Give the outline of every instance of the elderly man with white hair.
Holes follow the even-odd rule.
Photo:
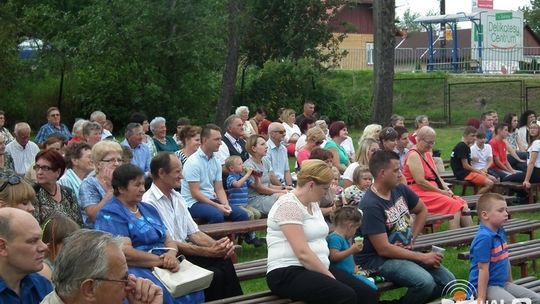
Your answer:
[[[150,129],[154,136],[153,137],[154,142],[157,152],[165,151],[170,152],[177,152],[180,148],[176,142],[171,136],[167,136],[167,131],[166,122],[165,118],[161,117],[155,117],[150,123]]]
[[[25,174],[29,168],[34,162],[35,157],[39,151],[39,148],[37,144],[29,140],[31,131],[29,124],[25,122],[21,122],[16,124],[14,130],[15,140],[9,143],[6,147],[6,151],[12,156],[14,163],[15,168],[15,172],[21,176]]]
[[[75,232],[64,240],[64,245],[56,259],[52,279],[56,289],[44,298],[41,304],[61,304],[114,303],[118,304],[122,303],[137,304],[141,303],[156,304],[163,304],[163,290],[148,279],[138,278],[129,273],[125,256],[121,249],[123,240],[101,231],[83,229]]]
[[[240,117],[243,123],[243,127],[244,133],[243,137],[246,139],[250,136],[256,134],[258,129],[255,123],[255,122],[249,120],[249,108],[246,106],[240,106],[235,109],[235,114]]]

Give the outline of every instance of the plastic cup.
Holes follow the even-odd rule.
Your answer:
[[[364,238],[360,236],[357,237],[356,238],[355,236],[354,241],[356,245],[360,245],[364,243],[363,242]]]
[[[440,255],[444,255],[445,249],[434,245],[432,245],[432,247],[431,251],[437,253],[442,254]]]

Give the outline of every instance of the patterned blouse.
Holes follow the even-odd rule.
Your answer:
[[[35,186],[36,196],[33,202],[35,209],[34,215],[40,224],[42,225],[57,212],[70,218],[82,227],[83,224],[81,212],[75,195],[71,189],[61,185],[60,184],[61,198],[60,202],[56,202],[52,196],[44,189],[38,185]]]
[[[9,153],[5,152],[4,157],[4,162],[2,167],[0,167],[0,169],[4,170],[8,169],[12,171],[14,171],[14,163],[13,159]]]

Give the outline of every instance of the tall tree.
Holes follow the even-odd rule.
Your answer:
[[[414,21],[417,18],[421,16],[421,14],[414,12],[409,8],[408,8],[404,11],[403,16],[399,17],[399,21],[398,26],[402,29],[406,29],[411,32],[417,32],[422,30],[422,26],[418,23]]]
[[[530,5],[525,7],[520,8],[524,13],[524,18],[526,22],[536,34],[540,34],[540,0],[530,0]]]
[[[393,110],[393,88],[394,66],[395,27],[394,23],[395,17],[395,0],[388,0],[384,1],[374,1],[373,5],[374,23],[374,27],[375,31],[374,36],[374,104],[373,121],[380,124],[388,122]]]
[[[239,47],[238,57],[235,56],[236,49],[227,51],[227,63],[225,69],[220,98],[217,105],[218,113],[216,123],[221,125],[225,118],[231,111],[234,86],[239,62],[248,65],[255,65],[261,67],[269,60],[289,59],[296,60],[303,58],[313,58],[322,63],[333,63],[340,55],[338,44],[343,39],[344,35],[334,35],[328,22],[335,14],[338,8],[346,2],[342,0],[295,0],[247,1],[229,0],[229,8],[235,15],[229,17],[236,25],[229,23],[228,29],[228,41],[229,47]],[[240,8],[238,3],[242,3],[245,5]]]

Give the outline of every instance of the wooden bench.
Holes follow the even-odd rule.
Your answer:
[[[536,199],[536,194],[540,188],[540,183],[533,183],[529,189],[527,189],[521,184],[523,183],[513,182],[499,182],[494,185],[493,191],[495,192],[506,193],[506,194],[511,190],[523,190],[527,192],[529,205],[535,203]]]
[[[451,184],[453,190],[457,185],[458,185],[462,187],[462,190],[460,195],[463,196],[466,194],[466,190],[470,187],[474,188],[473,189],[474,194],[476,194],[478,191],[478,186],[468,181],[461,180],[455,179],[445,179],[444,181],[450,184]]]
[[[227,236],[231,237],[237,234],[245,233],[254,231],[263,230],[267,229],[267,219],[260,219],[256,220],[252,220],[233,222],[227,222],[211,224],[199,225],[199,229],[203,232],[212,237],[220,237]]]
[[[472,226],[428,234],[419,235],[413,245],[413,250],[424,251],[430,251],[432,245],[441,246],[459,246],[468,245],[475,236],[478,228],[477,224],[476,226]],[[507,235],[511,235],[519,233],[524,233],[529,235],[529,239],[534,239],[534,232],[536,229],[540,229],[540,221],[536,220],[512,219],[507,221],[504,225]]]
[[[516,213],[531,212],[535,212],[540,211],[540,204],[529,204],[525,205],[516,205],[507,207],[508,217],[510,219],[511,219],[513,214]],[[471,210],[471,215],[477,215],[477,211],[475,210]]]
[[[424,232],[426,233],[430,233],[434,232],[435,226],[439,225],[441,222],[446,221],[453,219],[453,217],[455,216],[451,215],[431,214],[427,216],[426,221],[424,227]]]
[[[286,299],[273,295],[271,291],[267,290],[268,291],[259,292],[251,294],[239,296],[228,298],[212,301],[206,303],[213,304],[246,304],[261,303],[280,304],[291,303],[300,304],[305,302],[299,301],[294,301],[290,299]],[[389,282],[377,283],[378,291],[381,292],[397,288],[391,283]]]
[[[525,277],[528,276],[528,263],[526,262],[533,261],[533,269],[536,270],[536,265],[535,260],[540,258],[540,239],[539,239],[522,242],[513,243],[508,245],[509,255],[509,260],[511,264],[515,266],[519,266],[521,271],[521,277]],[[459,252],[458,255],[458,259],[465,260],[469,260],[470,256],[470,252]]]

